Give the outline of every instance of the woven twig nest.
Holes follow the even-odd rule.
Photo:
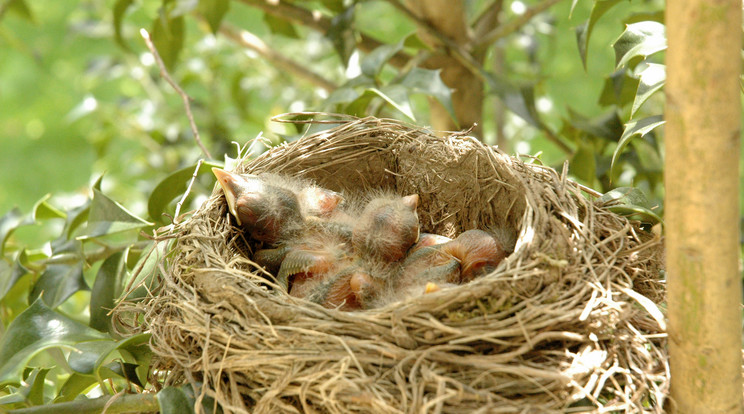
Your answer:
[[[660,412],[669,383],[663,319],[654,303],[662,299],[660,240],[631,222],[602,208],[582,193],[581,188],[552,169],[523,163],[460,133],[442,138],[392,120],[345,118],[334,128],[273,149],[238,167],[237,172],[273,172],[313,179],[319,186],[353,195],[376,189],[421,196],[418,211],[422,231],[452,236],[469,229],[499,226],[513,229],[518,236],[515,250],[493,273],[466,284],[358,313],[327,309],[272,288],[269,277],[251,261],[252,244],[233,223],[219,186],[197,212],[162,237],[169,253],[163,257],[157,286],[146,300],[121,309],[141,312],[142,328],[151,331],[156,368],[168,372],[166,383],[192,382],[202,394],[215,398],[226,412],[410,413],[429,412],[575,412],[613,409],[628,412]]]

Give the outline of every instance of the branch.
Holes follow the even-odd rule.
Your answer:
[[[298,6],[278,0],[238,0],[251,7],[257,8],[278,18],[292,22],[312,29],[322,33],[325,35],[332,26],[331,20],[318,12],[314,12]],[[358,48],[366,53],[372,51],[385,44],[360,32],[360,38],[357,44]],[[388,62],[396,68],[404,67],[410,58],[405,52],[397,52]]]
[[[481,64],[475,60],[471,54],[460,45],[455,42],[449,37],[443,34],[429,23],[414,13],[398,0],[389,0],[387,1],[413,21],[420,27],[436,38],[448,49],[452,52],[453,57],[457,60],[475,76],[482,81],[486,81],[485,77],[482,72]]]
[[[246,48],[253,50],[277,67],[326,90],[326,91],[331,92],[337,88],[337,85],[318,74],[310,70],[306,67],[272,49],[258,37],[248,31],[242,30],[223,22],[220,28],[220,33],[231,40]]]
[[[475,19],[472,25],[473,31],[473,35],[472,39],[480,39],[487,34],[490,29],[498,25],[498,17],[503,7],[503,0],[494,0],[491,5],[484,9],[482,13]]]
[[[41,405],[7,411],[8,414],[98,414],[104,411],[108,414],[136,413],[151,412],[158,412],[160,409],[156,394],[149,393],[145,394],[130,394],[118,396],[111,396],[85,400],[78,400],[53,404]]]
[[[497,40],[502,38],[517,31],[531,20],[533,17],[549,8],[561,0],[544,0],[543,2],[528,9],[523,14],[511,21],[497,27],[489,33],[485,34],[477,44],[477,48],[489,45]]]
[[[182,99],[183,101],[189,123],[195,139],[198,145],[207,158],[212,159],[211,155],[202,142],[192,114],[188,96],[171,77],[166,68],[163,61],[153,43],[148,32],[144,29],[140,29],[140,34],[143,38],[149,50],[150,50],[154,57],[160,70],[161,75],[174,89]]]

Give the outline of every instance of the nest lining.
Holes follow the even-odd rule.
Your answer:
[[[143,323],[130,330],[150,330],[156,368],[168,371],[166,384],[199,383],[197,391],[216,399],[226,412],[412,413],[417,412],[579,412],[588,411],[661,412],[669,382],[664,327],[655,306],[665,295],[659,279],[662,243],[627,220],[603,209],[582,195],[579,187],[551,168],[525,164],[460,133],[442,138],[396,121],[368,118],[340,120],[337,127],[271,150],[251,162],[240,165],[237,172],[290,174],[313,180],[320,186],[352,196],[376,189],[420,196],[418,212],[422,231],[453,237],[470,228],[506,227],[518,234],[515,251],[491,274],[470,283],[371,310],[351,313],[325,308],[274,290],[271,278],[250,260],[254,245],[232,223],[221,191],[217,187],[208,201],[188,219],[162,235],[161,247],[167,245],[169,254],[163,256],[156,288],[144,302],[125,302],[116,312],[125,319],[138,314]]]

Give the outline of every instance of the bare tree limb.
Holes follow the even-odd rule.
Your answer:
[[[506,23],[495,28],[495,29],[481,37],[481,40],[477,43],[476,48],[486,46],[504,37],[517,31],[531,20],[533,17],[549,8],[561,0],[544,0],[544,1],[528,9],[520,16]]]
[[[260,9],[278,18],[292,22],[315,30],[324,34],[328,32],[332,25],[331,20],[327,17],[318,12],[314,12],[298,6],[278,0],[238,0],[244,4]],[[360,38],[357,45],[359,49],[365,52],[369,52],[385,44],[360,32]],[[410,58],[405,52],[397,52],[388,62],[396,68],[404,67]]]
[[[148,48],[153,55],[160,70],[161,75],[174,89],[181,98],[183,102],[188,120],[195,139],[198,145],[207,158],[212,159],[211,155],[202,142],[197,128],[194,119],[189,102],[190,98],[188,96],[172,78],[167,70],[163,61],[154,45],[148,32],[144,29],[140,29],[140,34],[143,38]]]
[[[297,77],[324,89],[330,93],[337,88],[337,85],[318,74],[310,70],[306,67],[272,49],[258,37],[251,33],[223,22],[220,28],[220,33],[229,39],[246,48],[253,50],[263,57],[276,67],[291,73]]]

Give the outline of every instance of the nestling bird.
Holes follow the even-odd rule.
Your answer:
[[[374,198],[366,205],[353,229],[352,244],[355,253],[362,258],[386,262],[395,262],[403,258],[409,249],[419,240],[419,224],[416,209],[420,198],[415,194],[403,197],[385,195]]]

